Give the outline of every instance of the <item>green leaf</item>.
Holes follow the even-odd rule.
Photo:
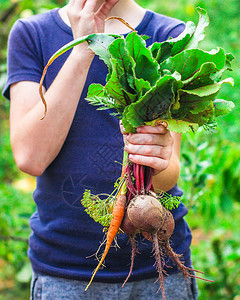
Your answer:
[[[215,82],[219,82],[222,78],[223,73],[227,70],[232,71],[231,66],[231,62],[234,58],[232,54],[231,53],[227,53],[229,54],[226,54],[226,58],[225,65],[224,67],[214,74],[211,75],[211,77]]]
[[[215,82],[211,76],[213,74],[218,71],[218,70],[215,64],[211,62],[209,62],[202,64],[202,65],[198,71],[191,77],[185,80],[180,82],[180,88],[182,88],[186,90],[189,90],[201,87],[202,86],[209,85],[215,83]]]
[[[216,117],[230,113],[235,106],[233,102],[232,101],[228,101],[221,99],[215,99],[213,102],[213,103],[215,110],[215,117]]]
[[[151,38],[150,36],[146,35],[141,35],[142,39],[147,40]]]
[[[214,107],[212,102],[211,101],[207,107],[206,105],[206,109],[197,113],[192,113],[192,111],[190,111],[186,114],[184,118],[181,119],[185,120],[183,121],[196,123],[200,126],[202,126],[209,123],[209,122],[214,116]]]
[[[135,127],[130,124],[129,115],[128,117],[129,107],[131,106],[127,106],[124,111],[122,117],[122,122],[124,129],[125,132],[130,133],[135,133],[138,126],[136,127]],[[140,123],[139,127],[140,126],[145,124],[140,122],[139,125]]]
[[[158,80],[157,84],[152,88],[140,99],[136,102],[129,105],[128,110],[125,116],[130,124],[135,128],[142,125],[146,122],[154,120],[161,116],[165,115],[168,112],[173,100],[175,96],[174,83],[176,83],[176,77],[166,75]]]
[[[127,79],[129,84],[133,90],[134,90],[136,94],[136,99],[134,100],[141,98],[150,88],[151,90],[151,84],[146,80],[142,78],[137,78],[135,73],[136,63],[133,59],[134,58],[130,57],[132,64],[132,73],[130,73],[134,76],[129,75]]]
[[[135,62],[134,71],[135,77],[137,78],[141,78],[147,81],[153,86],[159,78],[159,74],[158,72],[159,66],[158,64],[153,58],[150,50],[146,47],[146,43],[144,39],[135,32],[131,32],[133,33],[128,34],[126,38],[126,48],[128,52],[129,56],[131,56]]]
[[[109,53],[113,59],[112,62],[113,63],[118,66],[121,67],[122,71],[121,78],[122,76],[122,84],[124,87],[126,91],[135,93],[134,92],[129,85],[128,81],[129,77],[133,77],[132,70],[132,66],[130,58],[126,50],[125,43],[125,41],[122,37],[121,39],[117,39],[111,43],[111,44],[108,49]],[[119,79],[120,81],[120,76]]]
[[[185,90],[181,89],[180,91],[187,94],[196,96],[200,97],[204,97],[212,95],[218,93],[221,88],[221,87],[223,83],[227,83],[233,86],[234,84],[234,82],[232,78],[228,78],[226,79],[225,79],[220,82],[209,85],[204,86],[191,90]]]
[[[196,131],[198,128],[199,127],[197,123],[191,123],[186,121],[173,119],[159,119],[149,122],[144,123],[147,125],[154,126],[155,126],[156,122],[159,120],[166,122],[168,124],[168,128],[171,132],[172,131],[179,133],[184,133]]]
[[[115,100],[116,98],[117,103],[123,107],[124,107],[131,103],[128,98],[126,94],[124,91],[122,86],[120,82],[120,79],[124,72],[121,67],[117,64],[117,60],[115,59],[111,59],[112,65],[112,73],[110,78],[106,84],[105,89]]]
[[[69,50],[78,45],[84,42],[88,42],[89,48],[93,50],[101,59],[103,59],[106,64],[110,67],[111,67],[109,63],[109,56],[107,53],[107,49],[110,43],[116,38],[121,38],[121,36],[120,35],[112,34],[99,33],[97,34],[92,34],[78,38],[68,43],[55,52],[49,60],[49,65],[58,57]]]
[[[88,90],[88,94],[87,97],[90,98],[95,96],[99,97],[103,97],[105,96],[104,93],[104,87],[100,84],[96,84],[94,83],[90,85]]]
[[[192,22],[188,22],[187,21],[185,30],[177,37],[175,38],[171,38],[168,40],[161,43],[157,42],[153,43],[149,48],[152,53],[153,56],[157,61],[160,64],[165,60],[171,56],[173,56],[184,50],[185,47],[193,34],[196,27],[194,23]]]
[[[194,33],[186,46],[185,49],[190,49],[195,48],[197,47],[199,42],[203,40],[205,36],[205,29],[209,24],[209,18],[207,13],[206,10],[203,9],[199,7],[196,8],[196,9],[199,15],[199,21],[195,31],[194,32]]]
[[[115,99],[110,97],[110,95],[105,92],[104,87],[100,84],[91,84],[89,87],[88,93],[86,99],[86,101],[95,106],[100,106],[102,107],[98,109],[109,109],[114,108],[118,110],[119,110],[119,106],[115,101]]]
[[[125,44],[125,40],[122,38],[118,39],[116,39],[116,40],[112,42],[108,49],[109,52],[112,58],[116,59],[121,67],[123,68],[125,75],[126,73],[126,76],[131,68],[131,63],[130,58],[126,50]]]
[[[204,9],[198,8],[197,7],[197,11],[199,15],[199,20],[197,28],[194,23],[190,21],[186,23],[185,29],[179,36],[175,38],[171,38],[168,40],[161,43],[156,42],[151,46],[149,48],[152,53],[153,57],[160,63],[162,62],[171,56],[174,56],[184,50],[189,49],[196,48],[199,42],[204,39],[205,35],[204,30],[209,24],[209,19],[207,13]]]
[[[110,35],[104,34],[97,34],[93,35],[89,38],[87,38],[87,41],[89,45],[88,47],[97,55],[99,56],[99,58],[103,60],[110,70],[111,70],[111,66],[110,57],[108,52],[108,48],[111,43],[115,40],[115,37]]]
[[[169,119],[168,120],[164,120],[168,123],[168,128],[171,132],[172,131],[179,133],[184,133],[198,131],[196,130],[200,127],[199,126],[197,123],[193,123],[181,120]]]
[[[142,95],[143,95],[149,90],[151,89],[151,86],[149,82],[141,78],[140,79],[136,78],[135,79],[135,84],[136,90],[138,94],[139,99]]]
[[[215,64],[218,70],[222,69],[225,65],[226,57],[223,48],[213,49],[213,50],[209,52],[197,49],[186,50],[174,56],[169,58],[160,65],[161,72],[166,69],[172,72],[177,71],[182,76],[182,80],[184,81],[192,77],[195,73],[199,71],[204,63],[210,62]]]
[[[180,107],[178,110],[172,110],[172,112],[173,116],[177,119],[181,119],[185,118],[183,114],[191,113],[196,115],[197,114],[206,110],[212,102],[216,97],[220,90],[223,83],[228,83],[232,85],[233,85],[233,80],[232,78],[228,78],[226,79],[221,81],[221,82],[210,85],[204,86],[191,90],[183,90],[181,89],[178,91],[180,100],[179,99]]]

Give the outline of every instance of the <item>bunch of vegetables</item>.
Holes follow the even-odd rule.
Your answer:
[[[171,38],[163,42],[156,42],[147,48],[145,40],[149,37],[139,35],[134,30],[125,37],[120,35],[106,34],[94,34],[77,39],[66,45],[59,50],[52,56],[44,70],[39,91],[45,107],[45,115],[47,111],[47,106],[42,91],[42,83],[48,67],[58,56],[80,43],[87,41],[90,47],[107,65],[109,72],[106,79],[106,85],[94,84],[90,85],[86,101],[93,105],[99,106],[98,110],[111,109],[111,113],[121,120],[126,132],[136,132],[136,128],[143,125],[154,125],[162,124],[172,131],[183,133],[190,131],[195,131],[201,126],[213,133],[216,129],[216,117],[230,112],[234,106],[232,102],[216,98],[224,82],[233,85],[233,78],[222,79],[223,72],[231,69],[232,54],[226,54],[222,48],[218,48],[211,51],[205,51],[197,48],[198,44],[205,36],[204,31],[209,22],[206,11],[198,7],[199,21],[197,26],[192,22],[187,22],[184,32],[176,38]],[[97,222],[103,225],[107,231],[106,244],[104,252],[93,274],[87,289],[105,258],[116,235],[122,231],[128,235],[132,246],[132,255],[130,271],[126,281],[132,273],[136,251],[135,238],[136,234],[140,232],[153,243],[153,249],[163,297],[165,300],[164,281],[164,272],[162,267],[163,255],[166,254],[173,259],[185,277],[195,277],[183,263],[180,256],[175,253],[168,242],[174,229],[174,221],[170,210],[177,207],[180,200],[160,191],[154,191],[152,183],[152,168],[130,162],[128,154],[124,152],[121,178],[116,182],[114,191],[104,199],[99,195],[92,195],[90,190],[85,191],[82,201],[87,213]]]

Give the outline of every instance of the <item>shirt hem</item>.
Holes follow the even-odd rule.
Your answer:
[[[63,278],[73,280],[84,281],[89,282],[92,275],[92,271],[88,271],[89,274],[81,274],[74,271],[68,271],[50,266],[48,266],[42,263],[37,262],[38,266],[34,261],[34,259],[30,256],[31,265],[32,263],[32,268],[34,273],[47,276],[51,276],[59,278]],[[106,276],[96,274],[94,281],[102,283],[123,283],[128,275],[124,275],[118,276],[113,273]],[[139,274],[131,276],[128,281],[130,282],[139,281],[146,279],[155,278],[159,278],[155,270],[151,270],[153,271],[139,273]],[[166,274],[169,275],[179,272],[177,266],[173,266],[175,267],[164,268],[164,271],[166,271]],[[192,264],[190,256],[183,264],[187,267],[191,268]]]

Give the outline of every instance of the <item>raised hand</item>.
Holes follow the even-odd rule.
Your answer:
[[[104,31],[104,21],[108,16],[110,12],[119,0],[108,0],[104,1],[100,0],[70,0],[67,6],[67,15],[69,19],[73,33],[73,37],[76,38],[93,33],[100,33]]]

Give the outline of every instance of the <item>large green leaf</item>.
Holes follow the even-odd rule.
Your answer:
[[[129,82],[129,81],[133,81],[132,62],[126,50],[125,41],[122,37],[121,39],[117,39],[110,44],[108,50],[109,53],[111,57],[117,61],[118,69],[121,67],[122,73],[120,77],[119,76],[119,80],[123,87],[127,92],[134,93],[134,89],[133,91]]]
[[[125,115],[131,125],[135,128],[142,125],[146,122],[154,120],[168,113],[169,109],[174,98],[175,97],[174,84],[177,80],[172,76],[166,75],[158,80],[157,84],[152,88],[140,99],[136,102],[131,104],[128,108],[126,115]]]
[[[227,53],[226,56],[225,66],[217,72],[210,77],[216,82],[220,81],[222,78],[223,73],[227,70],[232,71],[231,64],[231,62],[234,58],[232,54],[231,53]]]
[[[179,90],[183,93],[187,93],[188,95],[192,95],[200,97],[211,96],[209,95],[216,94],[221,88],[222,84],[227,83],[233,86],[234,84],[234,82],[232,78],[231,77],[225,79],[220,82],[209,85],[203,86],[195,89],[189,90],[185,90],[183,89]]]
[[[195,24],[192,22],[188,22],[187,21],[185,30],[177,37],[175,38],[171,38],[166,41],[160,43],[158,42],[153,43],[149,48],[152,53],[153,57],[156,59],[159,64],[171,56],[173,56],[184,50],[188,42],[191,38],[192,34],[193,35],[196,28]]]
[[[191,90],[185,90],[181,89],[178,91],[179,95],[179,99],[180,107],[177,111],[173,112],[173,115],[178,118],[182,115],[185,115],[186,113],[191,112],[192,114],[196,114],[201,112],[205,110],[216,97],[220,90],[223,83],[228,83],[232,85],[234,84],[232,78],[228,78],[226,79],[221,81],[221,82],[205,86]]]
[[[135,62],[134,73],[135,73],[135,77],[140,79],[141,78],[147,81],[153,86],[159,78],[159,72],[158,74],[159,67],[158,63],[153,59],[151,52],[146,46],[146,43],[144,39],[135,32],[131,32],[126,38],[126,48],[129,54]]]
[[[209,62],[202,64],[202,65],[198,71],[191,77],[183,81],[181,81],[179,87],[186,90],[189,90],[201,87],[201,86],[210,85],[216,82],[214,80],[212,77],[212,75],[216,73],[218,70],[216,66],[213,62]]]
[[[186,23],[185,29],[179,36],[175,38],[171,38],[161,43],[156,42],[148,48],[151,50],[153,57],[157,60],[159,64],[168,58],[177,54],[184,50],[189,49],[196,48],[199,42],[204,39],[205,35],[204,30],[209,24],[209,19],[207,13],[204,9],[198,8],[197,7],[197,11],[199,15],[199,20],[197,28],[194,23],[190,21]]]
[[[204,126],[203,125],[208,123],[214,116],[214,107],[212,102],[211,101],[207,107],[206,105],[206,109],[196,114],[194,113],[188,112],[190,113],[186,114],[184,118],[181,119],[185,120],[183,121],[196,123],[200,126]]]
[[[94,34],[87,38],[88,46],[95,54],[99,56],[99,58],[103,60],[110,70],[111,70],[111,64],[109,55],[108,50],[109,45],[114,41],[116,37],[119,37],[120,39],[120,36],[115,36],[104,34]]]
[[[221,48],[213,49],[213,50],[209,52],[198,49],[194,49],[186,50],[180,53],[173,57],[171,57],[164,61],[160,66],[161,71],[165,70],[169,70],[171,72],[176,71],[181,74],[183,81],[188,79],[201,69],[201,66],[205,63],[210,62],[215,64],[218,70],[222,69],[225,65],[226,59],[225,51]]]
[[[185,47],[185,49],[190,49],[197,48],[199,42],[203,40],[205,36],[205,29],[209,24],[209,18],[207,13],[206,10],[203,9],[199,7],[196,8],[196,9],[199,15],[199,21],[197,26],[196,29]]]

